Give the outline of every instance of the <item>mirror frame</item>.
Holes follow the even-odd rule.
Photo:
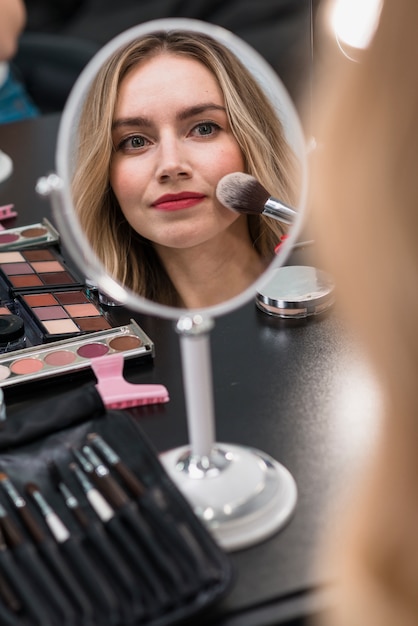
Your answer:
[[[302,225],[306,204],[308,181],[306,143],[299,116],[291,98],[277,74],[258,52],[228,30],[199,20],[183,18],[165,18],[142,23],[125,31],[107,43],[91,60],[80,74],[71,91],[63,112],[59,128],[55,158],[61,198],[60,207],[54,206],[54,216],[68,252],[74,261],[98,289],[119,303],[133,310],[175,320],[185,315],[199,314],[210,318],[226,314],[246,304],[268,280],[272,270],[281,266],[290,252]],[[296,208],[298,215],[276,257],[265,272],[251,285],[238,295],[228,300],[210,307],[198,309],[177,308],[151,301],[133,292],[109,276],[104,267],[93,251],[76,216],[71,197],[72,161],[69,157],[69,147],[73,145],[76,136],[75,129],[84,98],[98,69],[117,49],[135,39],[154,31],[180,29],[206,33],[230,48],[247,67],[267,94],[283,124],[286,137],[301,164],[301,185],[299,201]]]

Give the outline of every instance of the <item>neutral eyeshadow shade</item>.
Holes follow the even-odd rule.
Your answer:
[[[39,237],[44,235],[48,232],[45,228],[39,227],[31,227],[33,228],[28,228],[23,231],[21,231],[21,236],[26,238],[30,238]]]
[[[24,262],[20,263],[7,263],[2,265],[1,268],[8,276],[15,275],[33,274],[34,271],[30,264]]]
[[[29,294],[23,297],[24,300],[29,306],[34,307],[52,306],[57,305],[57,301],[55,297],[49,293],[43,294]]]
[[[54,335],[72,333],[76,333],[80,330],[72,320],[68,318],[69,319],[61,319],[47,320],[43,322],[43,324],[49,334]]]
[[[69,316],[65,310],[61,306],[57,305],[58,306],[33,307],[33,312],[35,313],[39,320],[43,321],[48,320],[56,320],[68,318]]]
[[[11,371],[15,374],[27,374],[34,373],[39,371],[44,368],[42,361],[36,358],[23,358],[13,362],[10,367]]]
[[[116,337],[109,342],[109,346],[113,349],[117,351],[125,351],[137,348],[142,345],[142,341],[137,337],[130,335],[124,336]]]
[[[13,286],[22,288],[42,286],[43,284],[41,280],[38,275],[34,274],[30,275],[20,275],[9,277],[9,279]]]
[[[0,252],[0,264],[7,263],[19,262],[23,262],[26,260],[25,259],[21,253],[17,251],[12,251],[8,252]]]
[[[37,261],[32,263],[32,268],[38,273],[62,272],[64,269],[63,265],[57,261],[54,260],[50,261]]]
[[[54,294],[56,298],[60,303],[64,305],[69,304],[79,304],[88,303],[89,301],[86,295],[81,291],[71,291],[67,292],[58,292]]]
[[[68,365],[74,362],[76,358],[76,354],[71,351],[67,350],[57,350],[47,354],[44,359],[45,363],[51,366],[61,366]]]
[[[45,285],[55,285],[74,284],[74,280],[68,272],[60,272],[42,273],[41,276],[42,280]]]
[[[23,254],[25,259],[30,262],[37,261],[44,261],[55,260],[54,254],[47,248],[40,248],[42,249],[28,250],[24,251]]]
[[[106,355],[109,350],[108,346],[102,343],[89,343],[81,346],[77,349],[77,354],[81,357],[88,358],[92,358],[101,356]]]
[[[113,328],[107,321],[104,317],[100,316],[97,317],[74,318],[74,320],[81,330],[87,332],[105,330]]]
[[[101,316],[100,312],[94,304],[90,303],[80,303],[82,304],[67,305],[64,307],[65,309],[71,317],[82,317]]]
[[[4,380],[8,378],[9,377],[11,373],[9,368],[3,365],[0,365],[0,380]]]

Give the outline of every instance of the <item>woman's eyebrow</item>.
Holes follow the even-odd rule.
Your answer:
[[[210,102],[208,103],[204,103],[191,106],[184,109],[179,112],[176,117],[181,121],[188,119],[209,111],[214,110],[226,112],[226,108],[222,105],[221,105]],[[136,127],[149,128],[153,126],[152,122],[149,118],[141,116],[130,117],[115,119],[112,123],[112,130],[123,127]]]
[[[204,103],[195,105],[187,108],[181,111],[177,116],[179,120],[185,120],[189,118],[206,112],[212,110],[218,110],[223,112],[227,112],[225,106],[210,102],[208,103]]]
[[[112,123],[112,130],[122,127],[152,127],[152,122],[148,118],[139,116],[124,118],[115,119]]]

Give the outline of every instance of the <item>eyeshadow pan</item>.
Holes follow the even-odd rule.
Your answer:
[[[36,261],[31,264],[34,271],[40,274],[54,272],[60,272],[64,270],[63,265],[59,262],[55,260],[49,261]]]
[[[24,301],[31,307],[36,307],[51,306],[59,304],[58,303],[55,297],[50,293],[46,293],[44,294],[30,294],[23,296]]]
[[[22,253],[26,260],[31,262],[36,261],[45,261],[54,260],[55,258],[52,252],[47,248],[42,249],[28,250]]]
[[[110,329],[112,327],[102,315],[98,317],[74,318],[75,323],[77,324],[82,331],[87,332],[91,332]]]
[[[61,306],[57,305],[58,306],[47,306],[37,307],[33,308],[33,312],[35,313],[39,320],[43,321],[50,320],[56,320],[60,319],[69,318],[68,314]]]
[[[9,368],[7,366],[1,365],[0,366],[0,380],[5,380],[9,377],[11,373]]]
[[[102,343],[88,343],[90,344],[85,344],[81,346],[77,349],[77,354],[81,357],[88,358],[92,358],[105,355],[109,350],[108,346]]]
[[[39,276],[35,274],[25,275],[12,276],[8,278],[14,287],[19,288],[36,287],[44,285],[43,284]]]
[[[91,302],[89,300],[83,291],[69,291],[67,292],[58,292],[54,294],[56,299],[63,305],[70,304],[79,304]]]
[[[65,319],[59,319],[47,320],[43,321],[43,324],[49,334],[53,335],[73,333],[78,333],[79,329],[73,321],[69,318]]]
[[[79,304],[66,305],[64,308],[71,317],[82,317],[101,316],[100,312],[94,304],[90,303],[83,303]]]
[[[47,230],[45,228],[41,227],[31,227],[21,231],[21,236],[27,238],[39,237],[44,235],[47,234]]]
[[[142,343],[139,338],[131,335],[122,336],[116,337],[109,342],[109,346],[113,349],[117,351],[125,351],[133,349],[140,347]]]
[[[30,357],[31,358],[23,358],[12,363],[10,369],[15,374],[28,374],[40,371],[43,367],[43,363],[39,359]]]
[[[15,234],[11,233],[7,233],[1,234],[0,232],[0,243],[3,244],[12,243],[18,240],[19,236]]]
[[[3,270],[8,276],[17,275],[34,274],[34,270],[28,263],[22,262],[15,263],[8,263],[4,265]]]
[[[57,350],[47,354],[44,359],[45,363],[51,366],[61,366],[68,365],[74,362],[76,358],[75,353],[68,350]]]
[[[44,284],[49,286],[54,285],[75,284],[76,281],[74,279],[67,271],[61,271],[63,272],[58,272],[44,273],[40,275],[42,280]]]
[[[0,252],[0,264],[4,263],[21,262],[25,261],[25,259],[21,253],[16,251],[12,251],[10,252]]]

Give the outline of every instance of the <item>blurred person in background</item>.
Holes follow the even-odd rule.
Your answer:
[[[334,608],[321,624],[329,626],[416,626],[418,622],[418,247],[418,83],[416,77],[418,66],[418,3],[414,0],[385,0],[377,30],[368,49],[364,50],[358,63],[348,63],[341,57],[327,73],[318,90],[315,133],[320,147],[314,159],[312,177],[312,199],[316,236],[325,265],[335,278],[340,311],[360,341],[376,376],[382,395],[382,412],[378,436],[351,494],[333,528],[338,536],[326,539],[325,553],[338,577]]]
[[[19,38],[25,26],[26,20],[26,9],[22,0],[1,0],[0,5],[0,123],[7,123],[36,116],[38,112],[28,95],[23,84],[17,79],[12,70],[9,62],[15,55],[18,48]]]

